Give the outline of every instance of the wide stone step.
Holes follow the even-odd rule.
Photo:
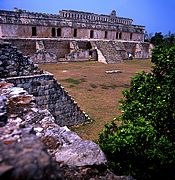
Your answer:
[[[122,58],[120,51],[117,50],[112,43],[113,42],[101,42],[103,41],[99,42],[97,40],[96,45],[97,47],[101,52],[105,58],[107,63],[118,63],[122,62],[123,59]]]

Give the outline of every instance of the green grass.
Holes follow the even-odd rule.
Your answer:
[[[116,89],[118,86],[114,84],[108,84],[110,85],[104,84],[100,84],[101,88],[104,89]]]
[[[90,87],[95,88],[99,87],[95,84],[90,84]]]
[[[86,82],[85,78],[78,79],[69,78],[61,80],[62,82],[66,82],[71,84],[78,85],[84,82]],[[71,85],[69,85],[72,87],[75,87]]]
[[[150,73],[152,64],[151,64],[150,60],[137,60],[127,61],[127,60],[120,64],[105,64],[94,61],[90,62],[77,62],[71,63],[49,64],[42,64],[38,65],[43,69],[53,74],[75,100],[81,108],[84,111],[94,120],[93,122],[82,126],[74,127],[74,130],[84,139],[89,139],[94,140],[98,139],[98,133],[103,130],[104,125],[108,122],[110,122],[118,115],[122,112],[118,109],[119,103],[118,101],[122,98],[122,90],[128,88],[130,84],[131,76],[135,75],[136,73],[144,70]],[[105,72],[108,70],[113,70],[116,69],[121,70],[122,73],[106,74]],[[66,72],[62,71],[66,70]]]

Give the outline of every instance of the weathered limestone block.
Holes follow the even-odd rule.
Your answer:
[[[123,60],[124,59],[121,53],[121,48],[119,47],[118,46],[119,50],[117,49],[116,48],[112,42],[113,41],[95,41],[94,44],[97,48],[102,53],[101,57],[102,55],[102,59],[103,59],[104,56],[105,60],[105,61],[103,60],[99,60],[102,62],[110,64],[115,63],[121,63]]]
[[[69,101],[71,97],[58,82],[54,78],[52,74],[46,72],[44,73],[35,66],[31,60],[26,57],[21,54],[23,53],[18,52],[17,49],[10,45],[9,43],[1,42],[0,45],[0,69],[3,69],[0,72],[0,78],[4,78],[7,81],[15,84],[15,86],[23,88],[36,97],[36,103],[42,108],[47,108],[52,114],[55,118],[55,120],[58,124],[62,126],[66,125],[71,126],[77,124],[83,123],[90,119],[88,116],[87,118],[80,108],[77,108],[77,104],[73,100]],[[14,63],[13,67],[10,65]]]
[[[29,179],[29,180],[36,179],[40,180],[47,179],[45,180],[56,179],[54,180],[61,179],[59,180],[64,179],[63,176],[63,172],[56,163],[51,157],[48,153],[45,147],[41,141],[34,135],[33,135],[29,133],[24,133],[28,131],[25,128],[23,132],[21,132],[22,136],[19,141],[8,141],[0,142],[0,160],[1,158],[0,167],[0,178],[2,179],[6,179],[11,180],[18,179],[22,180]]]
[[[0,127],[4,125],[6,123],[7,119],[7,98],[4,96],[0,96]]]
[[[93,178],[96,176],[98,180],[100,176],[107,177],[107,176],[116,178],[118,177],[108,171],[105,165],[106,159],[98,145],[90,141],[84,141],[75,133],[65,127],[61,127],[55,124],[53,116],[46,110],[39,109],[33,102],[34,98],[21,88],[14,87],[8,86],[10,87],[4,86],[5,82],[0,82],[0,95],[6,98],[8,101],[7,105],[2,105],[1,112],[7,112],[8,116],[7,122],[0,128],[1,137],[0,135],[0,152],[1,150],[0,159],[0,178],[5,179],[72,179],[76,179],[79,177],[88,176],[89,178]],[[101,169],[103,166],[103,172],[95,170],[93,166],[100,167],[96,169]],[[56,163],[47,152],[47,151],[56,159],[59,163]],[[72,161],[67,161],[68,157],[71,155]],[[89,171],[95,172],[97,173],[89,173]],[[62,168],[58,167],[60,163]],[[84,170],[88,168],[88,172]],[[71,154],[66,153],[71,151]],[[44,142],[45,146],[42,146]]]
[[[23,56],[21,52],[17,51],[17,49],[12,46],[11,45],[11,44],[0,41],[0,76],[1,78],[6,77],[23,76],[35,74],[40,74],[42,71],[38,69],[38,67],[32,63],[32,61],[27,57]]]
[[[101,165],[105,163],[106,163],[106,159],[104,155],[100,149],[99,149],[98,145],[94,143],[91,141],[84,141],[80,140],[82,141],[70,143],[69,145],[65,146],[64,146],[57,151],[55,155],[57,161],[61,163],[61,162],[69,166],[82,166],[97,165]]]
[[[35,63],[56,63],[58,60],[57,56],[56,55],[56,54],[49,52],[48,52],[43,49],[39,50],[37,50],[37,51],[32,57],[31,55],[31,60]]]

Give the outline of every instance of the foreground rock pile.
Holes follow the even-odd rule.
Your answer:
[[[108,170],[106,166],[106,159],[99,146],[91,141],[84,141],[75,133],[65,127],[61,127],[54,123],[54,119],[48,110],[44,110],[40,109],[36,106],[34,97],[21,88],[15,87],[12,84],[1,81],[0,84],[0,150],[0,179],[92,179],[129,179],[126,177],[117,177]]]
[[[40,74],[42,72],[38,69],[37,65],[33,64],[33,62],[28,58],[30,57],[24,57],[22,53],[18,51],[16,47],[11,46],[11,44],[6,42],[0,41],[0,77],[9,77],[20,76],[24,76],[36,74]]]

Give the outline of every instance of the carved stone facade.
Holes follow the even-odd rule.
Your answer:
[[[119,40],[132,41],[137,41],[144,42],[144,33],[145,27],[138,25],[132,25],[133,20],[128,18],[119,17],[116,15],[116,11],[112,11],[111,15],[101,15],[92,13],[76,11],[68,10],[61,10],[58,15],[47,14],[41,13],[35,13],[29,12],[15,8],[14,11],[8,11],[0,10],[0,37],[22,37],[29,38],[33,37],[44,38],[55,38],[57,37],[62,38],[95,39]]]
[[[101,15],[92,13],[69,10],[61,10],[58,15],[29,12],[15,8],[14,11],[8,11],[0,10],[0,39],[10,42],[26,55],[29,55],[35,63],[54,63],[68,61],[66,62],[75,61],[83,61],[96,60],[105,63],[119,63],[128,58],[128,54],[132,54],[134,58],[150,58],[152,47],[149,43],[144,43],[144,34],[145,26],[133,25],[133,20],[128,18],[118,17],[114,9],[110,15]]]

